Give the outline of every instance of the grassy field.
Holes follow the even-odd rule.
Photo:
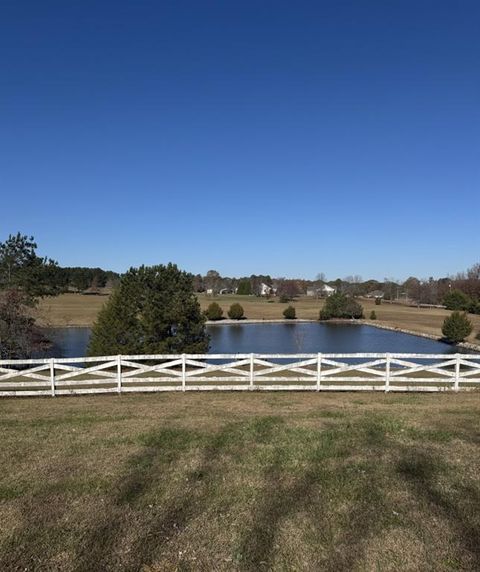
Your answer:
[[[89,326],[93,324],[98,313],[109,296],[89,296],[78,294],[64,294],[54,298],[47,298],[42,301],[38,310],[38,315],[40,322],[46,325],[57,326],[73,325],[80,326]],[[367,319],[373,309],[377,315],[377,323],[421,333],[429,334],[440,337],[443,320],[450,312],[442,309],[418,308],[385,303],[377,307],[372,300],[361,300]],[[200,293],[199,300],[203,310],[213,301],[218,302],[224,310],[225,317],[230,305],[235,302],[241,303],[248,319],[279,319],[283,318],[282,312],[288,305],[256,297],[228,295],[212,298]],[[298,318],[311,319],[318,319],[319,311],[323,304],[322,300],[312,298],[302,297],[293,303],[296,309]],[[475,343],[475,336],[480,330],[480,316],[469,315],[474,325],[474,331],[468,341]]]
[[[20,399],[0,400],[0,570],[91,571],[121,570],[151,572],[182,570],[228,571],[295,570],[480,570],[480,393],[451,395],[257,394],[213,394],[104,396],[95,398]]]

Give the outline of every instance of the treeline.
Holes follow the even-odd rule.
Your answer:
[[[101,288],[109,287],[112,288],[119,282],[120,275],[112,271],[107,271],[100,268],[78,267],[57,267],[57,274],[55,277],[55,286],[62,292],[74,291],[79,292],[98,293]]]
[[[0,290],[13,289],[19,289],[33,298],[41,296],[56,295],[68,291],[97,293],[102,288],[109,286],[114,287],[121,275],[111,271],[106,271],[100,268],[78,267],[60,267],[56,261],[49,258],[38,256],[36,252],[37,245],[33,238],[18,233],[17,235],[10,235],[5,242],[0,243]]]
[[[374,280],[364,280],[359,276],[348,276],[342,279],[326,280],[323,274],[319,274],[316,280],[273,278],[268,275],[255,275],[237,278],[221,276],[216,270],[209,270],[205,276],[198,274],[194,277],[194,288],[196,292],[207,292],[215,294],[233,292],[242,295],[274,295],[288,299],[307,294],[320,296],[325,285],[333,288],[336,292],[355,297],[369,296],[390,301],[397,301],[409,304],[446,306],[447,309],[467,311],[473,313],[480,314],[480,264],[475,264],[466,271],[449,277],[421,279],[413,276],[404,281],[387,278],[382,281]],[[265,286],[271,288],[266,290]]]

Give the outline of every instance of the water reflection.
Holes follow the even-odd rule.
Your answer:
[[[367,325],[312,323],[290,323],[272,324],[213,325],[207,327],[211,337],[210,353],[314,353],[318,352],[329,353],[382,353],[386,352],[397,353],[452,353],[459,350],[455,347],[433,340],[392,331],[384,330]],[[78,357],[86,355],[90,332],[90,328],[53,328],[46,333],[54,343],[45,357]]]

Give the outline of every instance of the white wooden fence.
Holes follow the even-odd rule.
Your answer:
[[[359,391],[422,391],[429,392],[480,389],[480,355],[450,354],[399,354],[389,353],[319,354],[223,354],[106,356],[54,359],[0,360],[0,396],[53,396],[79,394],[176,391],[234,390]]]

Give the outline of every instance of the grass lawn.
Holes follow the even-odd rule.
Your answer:
[[[101,296],[74,294],[63,294],[54,298],[47,298],[41,301],[37,312],[40,324],[54,326],[91,326],[95,320],[99,311],[107,299],[108,295]],[[384,303],[377,307],[372,300],[361,300],[367,319],[373,309],[376,313],[378,318],[376,323],[416,332],[429,334],[440,337],[443,319],[451,313],[443,309],[420,308]],[[244,308],[246,317],[252,319],[282,319],[284,310],[289,304],[280,304],[278,300],[270,301],[260,297],[230,295],[210,297],[200,293],[198,297],[203,310],[213,301],[218,302],[223,309],[225,318],[231,303],[239,302]],[[322,300],[306,297],[302,297],[291,304],[296,308],[297,318],[310,319],[318,319],[319,311],[323,304]],[[480,315],[468,315],[474,325],[474,331],[467,341],[479,344],[475,337],[480,330]]]
[[[90,571],[257,570],[480,570],[480,393],[439,395],[311,394],[212,394],[110,396],[45,399],[6,399],[0,401],[0,570]]]

